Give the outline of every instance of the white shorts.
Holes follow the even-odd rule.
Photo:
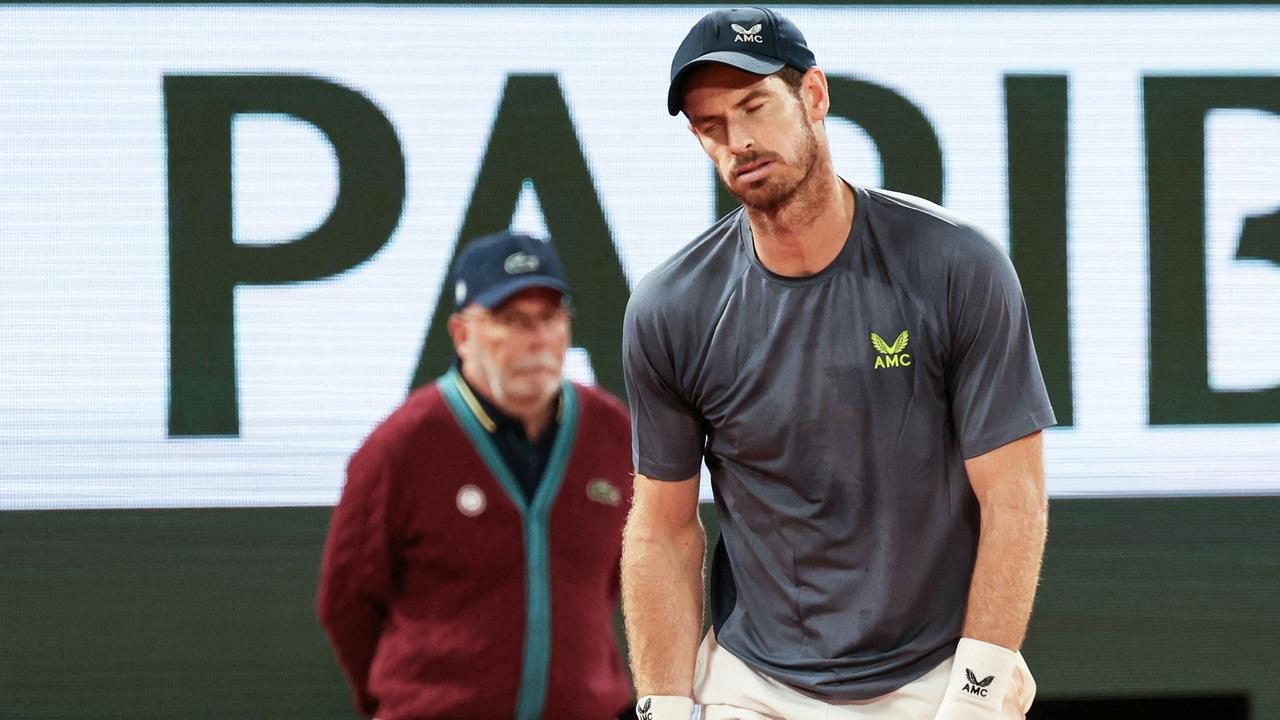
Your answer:
[[[701,720],[931,720],[935,717],[950,675],[953,660],[949,658],[923,676],[891,693],[868,700],[829,703],[798,691],[752,669],[717,643],[710,630],[699,647],[694,678],[694,701],[701,705]],[[1036,686],[1029,669],[1019,652],[1015,682],[1006,695],[1002,720],[1023,720],[1034,699]]]

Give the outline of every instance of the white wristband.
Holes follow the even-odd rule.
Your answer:
[[[937,716],[937,720],[976,720],[980,718],[996,718],[1001,715],[1005,696],[1013,682],[1017,658],[1016,652],[1001,646],[969,638],[961,638],[955,653],[946,691]]]
[[[636,712],[639,720],[690,720],[695,706],[691,698],[680,696],[664,696],[648,695],[639,699],[636,706]]]

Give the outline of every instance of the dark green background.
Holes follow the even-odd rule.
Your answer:
[[[315,618],[313,604],[319,559],[329,516],[325,508],[4,512],[0,522],[0,718],[351,718],[347,690]],[[1280,718],[1280,618],[1276,594],[1280,586],[1280,498],[1230,498],[1058,500],[1051,502],[1051,530],[1042,585],[1024,652],[1038,679],[1041,699],[1247,694],[1254,718]],[[714,533],[711,507],[703,514]]]

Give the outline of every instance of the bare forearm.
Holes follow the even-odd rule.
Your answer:
[[[649,531],[633,516],[624,533],[622,564],[623,608],[633,676],[638,696],[653,695],[691,696],[696,654],[701,632],[703,606],[703,564],[706,540],[702,526],[695,521],[674,535],[664,536]]]
[[[970,588],[963,636],[1018,650],[1024,639],[1039,578],[1047,530],[1047,511],[1042,488],[1013,486],[1010,490],[993,491],[982,503],[981,528],[977,557]]]

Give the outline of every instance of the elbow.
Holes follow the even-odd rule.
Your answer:
[[[1035,527],[1047,527],[1049,510],[1048,499],[1042,487],[1033,491],[1010,493],[993,492],[979,497],[979,506],[983,525],[995,522]]]
[[[638,556],[646,555],[654,549],[662,547],[670,537],[664,537],[661,532],[651,526],[629,519],[623,530],[622,543],[622,561],[625,566],[632,559]]]
[[[666,530],[649,526],[628,526],[623,535],[621,558],[621,566],[624,578],[630,574],[648,568],[701,567],[705,553],[706,539],[699,522],[693,525]]]
[[[648,547],[691,544],[705,546],[705,532],[697,515],[693,514],[689,520],[676,523],[658,522],[633,508],[623,529],[623,551],[625,556],[628,545],[635,547],[644,546]]]

